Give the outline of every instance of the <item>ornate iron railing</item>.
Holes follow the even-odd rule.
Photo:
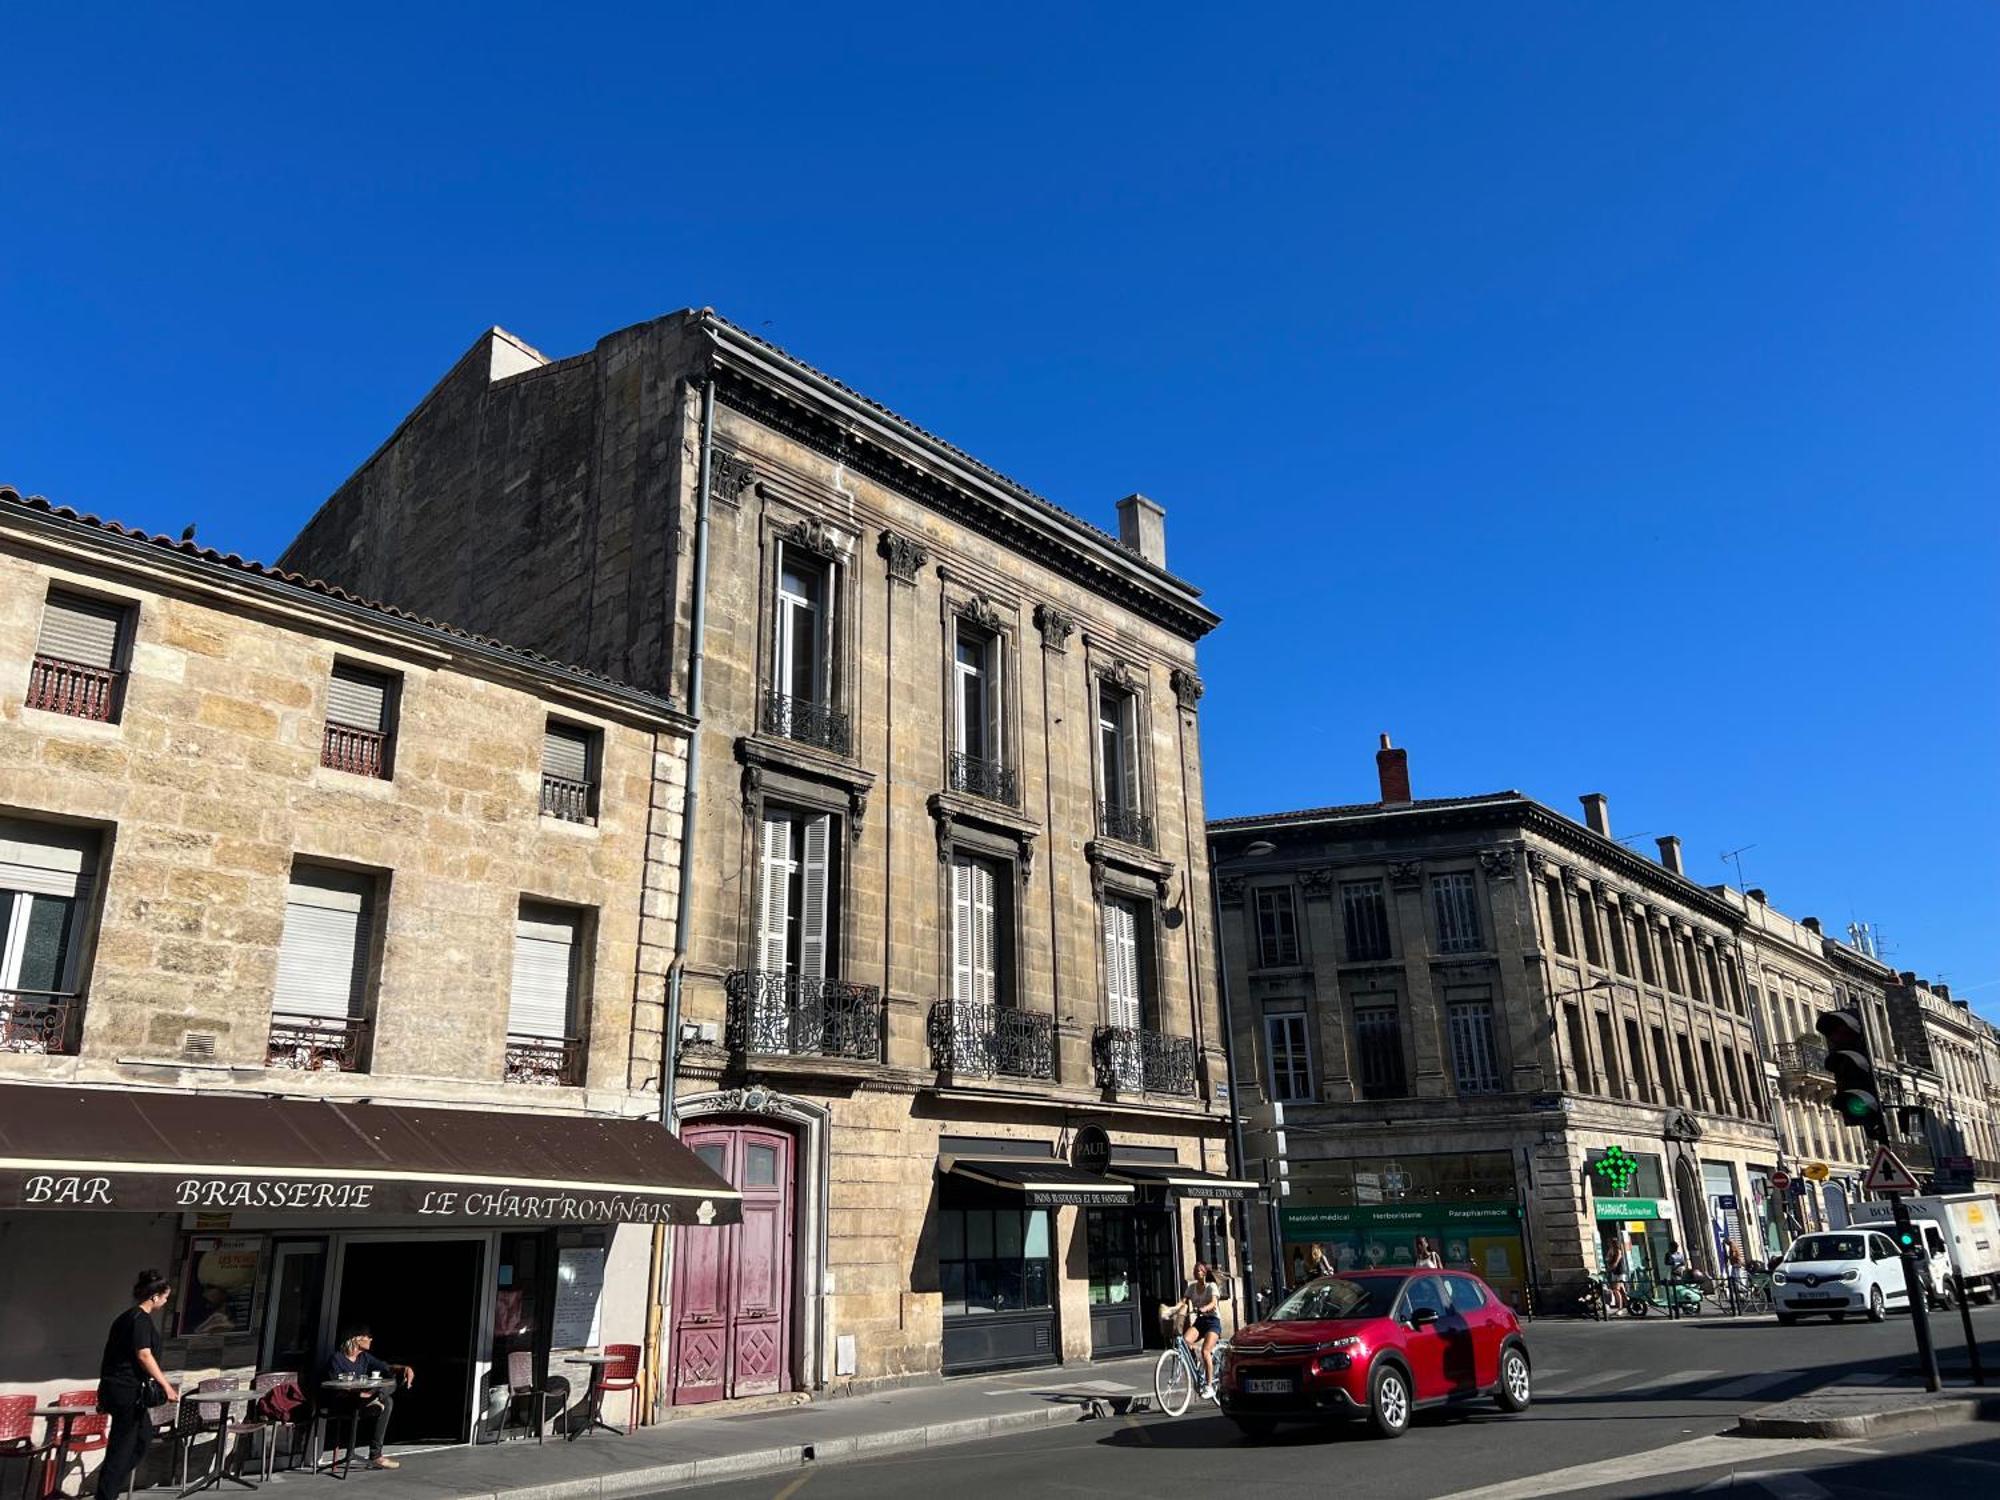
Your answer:
[[[321,762],[326,767],[367,777],[382,778],[385,772],[387,735],[381,732],[329,722],[325,725]]]
[[[878,987],[839,980],[760,970],[736,970],[727,976],[727,1038],[730,1049],[740,1055],[823,1056],[874,1062],[882,1057],[884,1014]]]
[[[1099,1086],[1108,1089],[1189,1096],[1196,1092],[1196,1049],[1192,1038],[1172,1036],[1141,1028],[1101,1026],[1093,1034],[1093,1053]]]
[[[1053,1019],[1052,1015],[966,1001],[941,1000],[932,1005],[926,1029],[934,1067],[944,1073],[989,1075],[1046,1080],[1053,1078]]]
[[[1015,807],[1019,801],[1017,773],[1000,762],[954,752],[951,761],[951,789]]]
[[[576,781],[544,773],[542,777],[540,804],[542,813],[561,820],[587,824],[593,820],[592,805],[592,784],[586,781]]]
[[[507,1083],[553,1086],[573,1086],[582,1083],[582,1041],[575,1037],[540,1037],[510,1034],[506,1039],[504,1079]]]
[[[764,732],[844,755],[849,754],[851,742],[849,715],[831,705],[774,693],[767,693],[764,700],[762,722]]]
[[[27,707],[103,722],[111,721],[115,708],[120,673],[38,654],[32,660],[26,702]]]
[[[285,1013],[273,1013],[265,1063],[270,1067],[307,1071],[364,1072],[364,1051],[368,1022],[359,1018],[337,1018]]]
[[[81,996],[73,993],[23,990],[0,990],[0,1052],[49,1055],[66,1055],[74,1050],[70,1026],[73,1010],[80,1006]]]
[[[1824,1044],[1802,1041],[1778,1044],[1774,1050],[1781,1075],[1823,1074],[1827,1073],[1827,1050]]]
[[[1107,802],[1099,802],[1099,831],[1103,836],[1150,849],[1155,846],[1154,822],[1152,817],[1136,808]]]

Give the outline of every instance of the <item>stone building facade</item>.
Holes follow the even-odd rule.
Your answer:
[[[55,1112],[112,1142],[128,1109],[198,1114],[200,1139],[141,1138],[129,1148],[217,1191],[176,1201],[226,1204],[225,1212],[38,1213],[13,1207],[62,1200],[53,1168],[23,1182],[0,1172],[0,1325],[9,1328],[0,1383],[60,1389],[94,1382],[101,1333],[139,1265],[165,1267],[178,1286],[166,1360],[171,1369],[319,1368],[339,1321],[374,1316],[402,1362],[429,1369],[394,1437],[463,1440],[485,1416],[485,1384],[520,1347],[545,1371],[565,1345],[645,1337],[655,1232],[583,1209],[498,1203],[537,1132],[607,1144],[658,1127],[666,971],[674,950],[681,805],[692,722],[667,699],[340,591],[0,491],[0,1102],[14,1153],[31,1125]],[[363,1213],[371,1194],[420,1176],[394,1144],[407,1131],[442,1135],[493,1133],[502,1173],[481,1178],[496,1206]],[[348,1187],[319,1198],[347,1211],[302,1213],[270,1184],[314,1175],[255,1164],[285,1131]],[[594,1330],[555,1317],[557,1263],[603,1289],[581,1308]],[[99,1176],[98,1204],[125,1201]]]
[[[762,1216],[709,1265],[676,1251],[670,1400],[689,1403],[789,1389],[853,1389],[948,1371],[1089,1357],[1157,1340],[1151,1306],[1197,1256],[1224,1257],[1218,1227],[1224,1165],[1223,1043],[1211,980],[1195,644],[1217,620],[1165,565],[1163,512],[1140,495],[1120,501],[1117,537],[1069,515],[880,406],[708,312],[686,312],[607,336],[585,354],[551,361],[497,330],[482,338],[315,517],[285,556],[289,565],[397,598],[673,694],[700,717],[688,955],[682,979],[676,1106],[684,1137],[762,1195]],[[1110,1174],[1064,1164],[1088,1125],[1110,1134]]]
[[[1310,1242],[1325,1245],[1337,1263],[1407,1263],[1420,1233],[1519,1301],[1568,1294],[1622,1242],[1657,1270],[1676,1239],[1696,1265],[1716,1266],[1725,1238],[1760,1255],[1778,1151],[1728,903],[1682,873],[1678,840],[1662,839],[1658,864],[1612,839],[1605,799],[1587,796],[1580,824],[1518,793],[1414,800],[1403,755],[1384,739],[1378,802],[1212,822],[1241,1093],[1284,1102],[1290,1188],[1275,1225],[1285,1272]]]
[[[1957,1186],[2000,1192],[2000,1095],[1994,1088],[1995,1028],[1944,984],[1924,982],[1913,971],[1895,973],[1886,992],[1896,1054],[1904,1072],[1905,1103],[1922,1108],[1911,1166],[1951,1179]]]

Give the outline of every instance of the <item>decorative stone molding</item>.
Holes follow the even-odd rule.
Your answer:
[[[1478,857],[1485,874],[1491,879],[1498,881],[1511,881],[1515,874],[1514,850],[1507,848],[1480,849]]]
[[[713,457],[710,479],[711,493],[715,498],[732,507],[740,505],[744,493],[756,479],[755,470],[747,460],[732,454],[717,453]]]
[[[807,518],[787,527],[780,527],[777,534],[786,541],[831,562],[840,560],[844,551],[840,535],[817,518]]]
[[[758,1114],[786,1116],[790,1113],[783,1098],[774,1091],[760,1087],[722,1090],[711,1096],[709,1112],[717,1114]]]
[[[1037,604],[1034,613],[1034,622],[1041,635],[1044,649],[1060,654],[1066,654],[1068,641],[1077,628],[1077,621],[1074,616],[1045,604]]]
[[[741,775],[741,785],[743,808],[746,818],[754,821],[759,816],[763,789],[763,769],[755,765],[744,765]]]
[[[861,841],[868,804],[868,790],[861,788],[849,788],[849,825],[851,841],[857,844]]]
[[[1703,1130],[1699,1121],[1692,1113],[1676,1107],[1667,1113],[1663,1135],[1665,1139],[1690,1143],[1698,1141],[1702,1138]]]
[[[938,858],[940,865],[951,864],[956,823],[955,814],[941,807],[935,805],[932,809],[935,822]]]
[[[1545,879],[1549,874],[1560,874],[1560,868],[1536,850],[1528,850],[1526,857],[1528,870],[1531,877],[1537,880]]]
[[[1302,872],[1300,879],[1300,884],[1308,896],[1326,896],[1331,890],[1335,880],[1335,871],[1329,867],[1319,867]]]
[[[997,635],[1002,631],[1004,622],[1001,613],[984,594],[976,594],[954,602],[952,608],[959,617],[990,633]]]
[[[1389,861],[1388,868],[1388,875],[1392,888],[1399,890],[1412,890],[1421,886],[1423,869],[1421,860]]]
[[[1129,663],[1121,659],[1114,659],[1098,667],[1098,674],[1102,680],[1128,693],[1137,693],[1141,686],[1141,680]]]
[[[1170,681],[1178,703],[1183,710],[1194,711],[1205,690],[1205,686],[1199,676],[1190,669],[1176,668],[1171,674]]]
[[[907,585],[914,586],[917,574],[929,559],[928,549],[918,542],[886,528],[880,534],[878,540],[878,553],[886,560],[889,579]]]
[[[1225,904],[1239,904],[1243,900],[1246,882],[1242,876],[1225,875],[1218,877],[1216,883],[1219,900]]]

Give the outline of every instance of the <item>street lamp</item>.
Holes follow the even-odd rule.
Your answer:
[[[1234,1062],[1234,1030],[1217,873],[1220,861],[1213,841],[1208,844],[1212,921],[1223,1033],[1226,1087],[1229,1093],[1231,1160],[1231,1172],[1239,1181],[1247,1178],[1241,1111],[1238,1098]],[[1235,1226],[1246,1303],[1254,1316],[1256,1305],[1255,1278],[1247,1230],[1247,1215],[1240,1198],[1236,1201]],[[1238,858],[1260,859],[1274,852],[1276,847],[1271,841],[1258,839],[1245,846]],[[1280,1254],[1274,1240],[1273,1260]]]

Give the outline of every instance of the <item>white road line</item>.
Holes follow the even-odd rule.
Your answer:
[[[1710,1368],[1679,1371],[1645,1383],[1635,1388],[1650,1391],[1658,1391],[1674,1387],[1695,1384],[1725,1374],[1722,1370]]]
[[[1625,1379],[1641,1374],[1639,1370],[1621,1369],[1584,1376],[1553,1387],[1543,1386],[1543,1393],[1551,1395],[1569,1394],[1612,1381]]]
[[[1666,1475],[1723,1466],[1797,1457],[1804,1453],[1843,1449],[1838,1441],[1805,1439],[1751,1439],[1728,1436],[1709,1436],[1674,1445],[1458,1492],[1438,1500],[1533,1500],[1570,1491],[1650,1480]],[[1817,1500],[1827,1492],[1816,1487],[1810,1492],[1799,1490],[1783,1496],[1781,1500]],[[1768,1484],[1773,1476],[1760,1474],[1757,1482]]]
[[[1751,1396],[1800,1377],[1804,1372],[1796,1370],[1775,1370],[1748,1376],[1703,1390],[1700,1394],[1704,1399],[1732,1399]]]

